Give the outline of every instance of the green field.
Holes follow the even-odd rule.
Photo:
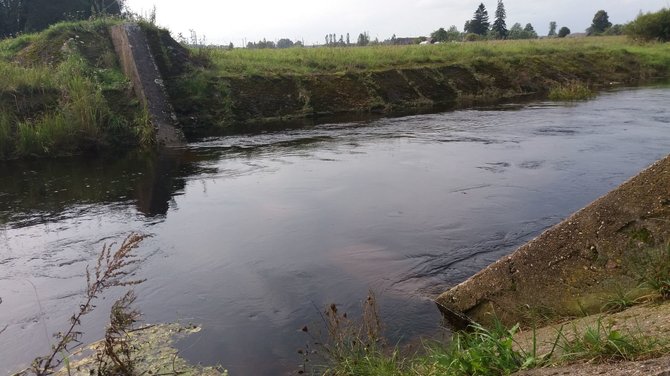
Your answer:
[[[259,75],[289,75],[326,74],[398,68],[426,67],[450,64],[467,64],[475,59],[496,60],[511,60],[536,56],[563,59],[576,53],[615,53],[628,52],[639,56],[644,61],[650,64],[670,65],[670,44],[654,43],[639,43],[631,41],[625,37],[590,37],[586,38],[561,38],[530,40],[490,41],[451,43],[432,45],[350,47],[332,47],[273,49],[239,49],[229,50],[212,48],[194,49],[195,54],[201,53],[211,57],[216,73],[222,76]]]
[[[670,74],[670,44],[638,43],[623,37],[590,37],[585,38],[470,42],[433,45],[349,47],[312,47],[281,49],[223,49],[211,47],[191,48],[191,59],[179,73],[165,77],[168,90],[182,125],[188,130],[211,127],[227,128],[234,124],[258,121],[296,119],[324,114],[411,111],[445,103],[462,103],[479,100],[493,101],[523,95],[545,95],[556,89],[555,99],[590,98],[592,89],[614,82],[629,84],[652,81]],[[143,147],[152,144],[153,130],[145,110],[131,93],[130,85],[121,72],[106,28],[120,20],[102,20],[59,23],[42,32],[0,41],[0,160],[27,157],[47,157]],[[167,47],[158,42],[167,66],[171,64]],[[443,68],[455,69],[460,73],[445,74]],[[415,89],[422,92],[419,97],[409,98]],[[408,96],[394,100],[403,90]],[[398,69],[414,71],[400,74]],[[143,25],[155,31],[155,26]]]

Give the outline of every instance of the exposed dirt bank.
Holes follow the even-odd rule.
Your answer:
[[[242,129],[262,128],[263,123],[317,118],[324,120],[345,114],[371,114],[392,115],[461,108],[479,104],[494,103],[528,97],[545,98],[554,87],[576,82],[596,89],[613,85],[633,85],[653,81],[670,74],[670,67],[645,61],[642,56],[623,50],[586,50],[560,54],[560,59],[554,54],[529,51],[525,54],[504,58],[476,57],[465,62],[439,65],[405,67],[394,69],[304,74],[219,76],[214,68],[208,66],[206,50],[189,55],[194,64],[184,64],[184,52],[164,31],[150,31],[154,56],[161,56],[158,64],[167,80],[167,88],[181,124],[188,130],[199,128],[230,128],[242,124]]]

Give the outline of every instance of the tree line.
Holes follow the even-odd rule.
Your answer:
[[[535,39],[539,36],[532,24],[528,23],[524,26],[520,23],[515,23],[508,30],[506,22],[507,15],[503,1],[498,0],[494,22],[490,22],[489,14],[484,4],[480,3],[471,19],[466,21],[463,33],[459,32],[456,26],[452,26],[447,30],[441,28],[431,33],[432,40],[436,42],[458,41],[463,40],[470,41],[488,39]],[[620,35],[624,33],[625,25],[614,25],[609,21],[609,17],[606,11],[600,9],[594,16],[591,26],[586,30],[588,35]],[[571,34],[571,30],[564,26],[559,29],[556,22],[552,21],[549,25],[548,37],[557,37],[562,38]]]
[[[124,7],[124,0],[0,0],[0,38],[14,36],[26,32],[33,32],[40,31],[57,22],[67,20],[76,20],[87,19],[93,16],[105,14],[110,15],[121,15]]]

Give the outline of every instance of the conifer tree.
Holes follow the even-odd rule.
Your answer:
[[[505,21],[506,17],[506,13],[504,5],[502,0],[498,0],[498,5],[495,14],[496,18],[493,24],[492,29],[496,39],[507,39],[508,32]]]
[[[490,24],[489,21],[488,13],[483,3],[480,4],[474,15],[472,20],[466,22],[465,29],[465,33],[472,33],[480,35],[487,35]]]

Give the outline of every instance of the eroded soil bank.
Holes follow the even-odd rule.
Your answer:
[[[192,130],[212,127],[245,131],[263,128],[263,124],[308,119],[330,120],[337,116],[375,114],[388,115],[447,110],[481,104],[496,103],[523,98],[545,98],[553,88],[575,82],[595,89],[619,85],[633,85],[656,81],[668,76],[670,69],[667,65],[633,49],[596,48],[578,47],[574,50],[563,51],[525,46],[523,52],[512,55],[490,56],[491,52],[456,62],[433,62],[380,69],[353,69],[341,72],[265,74],[218,72],[205,48],[197,52],[184,49],[172,39],[167,31],[147,28],[146,33],[179,119],[187,134]]]

